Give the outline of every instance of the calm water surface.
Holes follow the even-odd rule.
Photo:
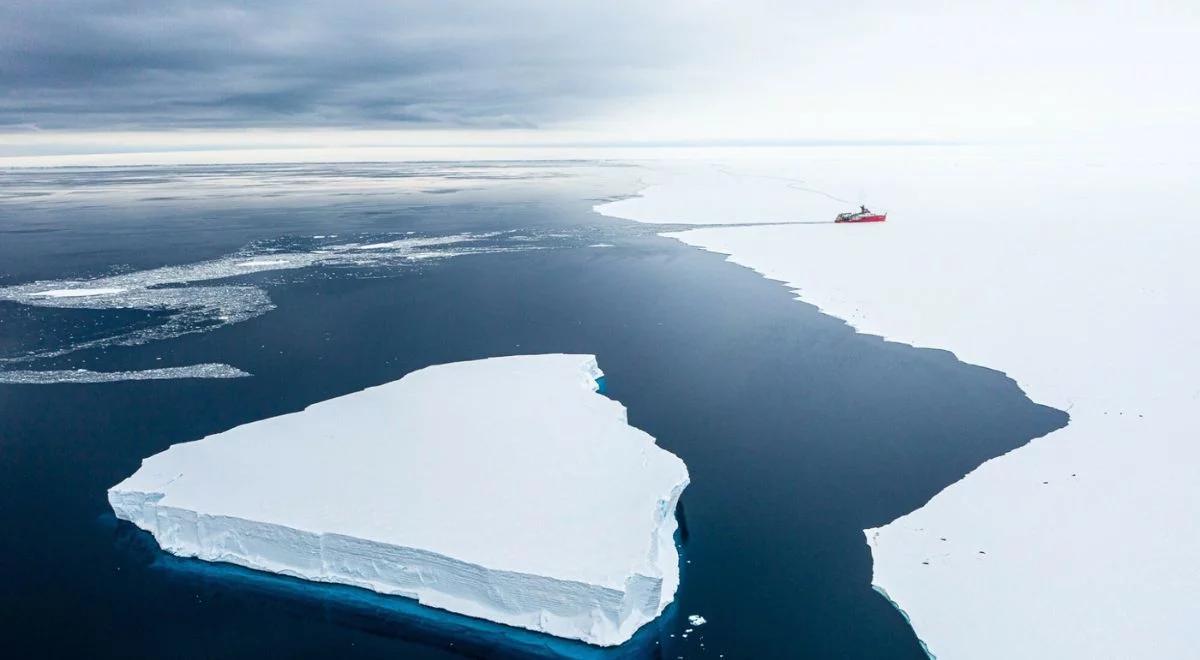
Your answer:
[[[335,245],[469,234],[466,252],[445,246],[433,258],[341,261],[229,277],[219,284],[254,285],[266,292],[276,308],[244,321],[129,346],[102,343],[160,327],[180,310],[60,309],[0,301],[0,368],[119,371],[220,361],[250,372],[252,378],[0,386],[0,523],[4,524],[0,624],[9,657],[329,657],[450,658],[455,657],[924,658],[904,619],[870,587],[871,562],[862,531],[909,512],[980,463],[1065,424],[1066,414],[1031,403],[1004,374],[960,363],[948,352],[912,348],[857,333],[748,270],[656,235],[649,228],[597,216],[589,210],[596,200],[636,190],[634,168],[585,164],[536,164],[292,166],[15,171],[0,173],[0,286],[141,271],[244,254],[309,253]],[[608,377],[609,395],[629,407],[629,419],[687,462],[693,482],[683,496],[682,585],[672,608],[622,648],[604,651],[422,608],[408,601],[168,557],[145,534],[111,517],[104,490],[135,470],[141,459],[169,446],[391,380],[430,364],[502,355],[543,352],[594,352]],[[710,622],[686,635],[688,614],[701,614]],[[101,346],[49,356],[93,339]]]

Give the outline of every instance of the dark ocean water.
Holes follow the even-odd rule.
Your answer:
[[[1065,424],[1066,414],[1033,403],[1002,373],[959,363],[950,353],[883,342],[798,302],[783,287],[712,255],[657,236],[647,227],[600,217],[589,211],[594,201],[636,189],[631,168],[536,164],[499,166],[342,166],[25,171],[0,173],[0,285],[126,273],[245,254],[313,252],[333,240],[369,242],[470,234],[467,252],[432,259],[341,262],[234,276],[220,282],[261,286],[276,307],[248,320],[132,346],[105,346],[38,359],[40,353],[159,326],[179,310],[65,309],[0,302],[0,368],[120,371],[219,361],[254,374],[250,378],[0,386],[0,572],[0,629],[8,657],[171,658],[298,657],[541,657],[918,658],[924,655],[902,616],[870,588],[871,562],[863,532],[913,510],[977,465]],[[111,517],[104,491],[165,447],[391,380],[427,365],[492,356],[544,352],[593,352],[607,375],[608,395],[628,406],[629,420],[686,461],[693,480],[682,499],[682,584],[673,607],[625,646],[607,652],[422,608],[409,601],[168,557],[143,533]],[[684,637],[689,613],[704,615],[708,623]]]

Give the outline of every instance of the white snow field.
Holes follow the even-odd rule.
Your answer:
[[[1070,412],[1069,426],[986,463],[909,515],[865,534],[874,558],[874,585],[901,609],[932,656],[940,658],[1075,658],[1192,657],[1200,644],[1194,599],[1200,591],[1200,484],[1196,477],[1200,453],[1200,357],[1195,336],[1200,317],[1200,229],[1192,210],[1200,167],[1194,155],[1144,155],[963,148],[831,149],[786,162],[740,162],[711,167],[694,179],[675,165],[660,171],[643,207],[636,198],[596,210],[646,222],[683,221],[683,208],[700,224],[766,219],[816,222],[833,218],[825,195],[799,201],[787,179],[799,179],[836,196],[892,212],[886,224],[701,228],[671,235],[686,243],[716,252],[783,283],[804,300],[866,332],[911,345],[948,349],[961,360],[1006,372],[1035,401]],[[735,200],[698,209],[690,195],[711,195],[711,177],[734,170],[739,180],[752,181],[753,215],[727,214],[740,194],[735,182],[721,188]]]
[[[599,645],[618,645],[663,611],[679,585],[679,560],[674,541],[676,503],[689,478],[682,460],[657,446],[651,436],[627,424],[624,406],[595,392],[601,373],[593,356],[554,354],[504,357],[429,367],[383,385],[312,405],[303,411],[247,424],[197,441],[178,444],[147,459],[134,474],[108,491],[116,515],[152,533],[163,549],[177,555],[234,564],[317,581],[341,583],[412,598],[433,607]]]

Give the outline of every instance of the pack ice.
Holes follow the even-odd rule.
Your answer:
[[[341,583],[413,598],[425,605],[599,645],[619,645],[672,601],[679,579],[674,507],[689,478],[681,459],[657,446],[653,437],[627,424],[624,406],[597,393],[600,371],[592,355],[551,354],[496,358],[428,367],[384,385],[312,405],[303,411],[251,423],[192,442],[178,444],[144,460],[138,471],[107,492],[116,515],[151,533],[167,552],[323,582]]]

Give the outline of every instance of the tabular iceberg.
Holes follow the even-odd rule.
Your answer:
[[[600,371],[593,356],[554,354],[506,357],[428,367],[390,383],[313,405],[303,411],[252,423],[193,442],[178,444],[143,461],[141,469],[108,491],[116,515],[150,532],[165,550],[178,555],[234,564],[317,581],[341,583],[413,598],[426,605],[599,645],[618,645],[659,614],[673,598],[679,579],[674,508],[689,478],[681,459],[657,446],[651,436],[627,424],[624,406],[596,393]]]

